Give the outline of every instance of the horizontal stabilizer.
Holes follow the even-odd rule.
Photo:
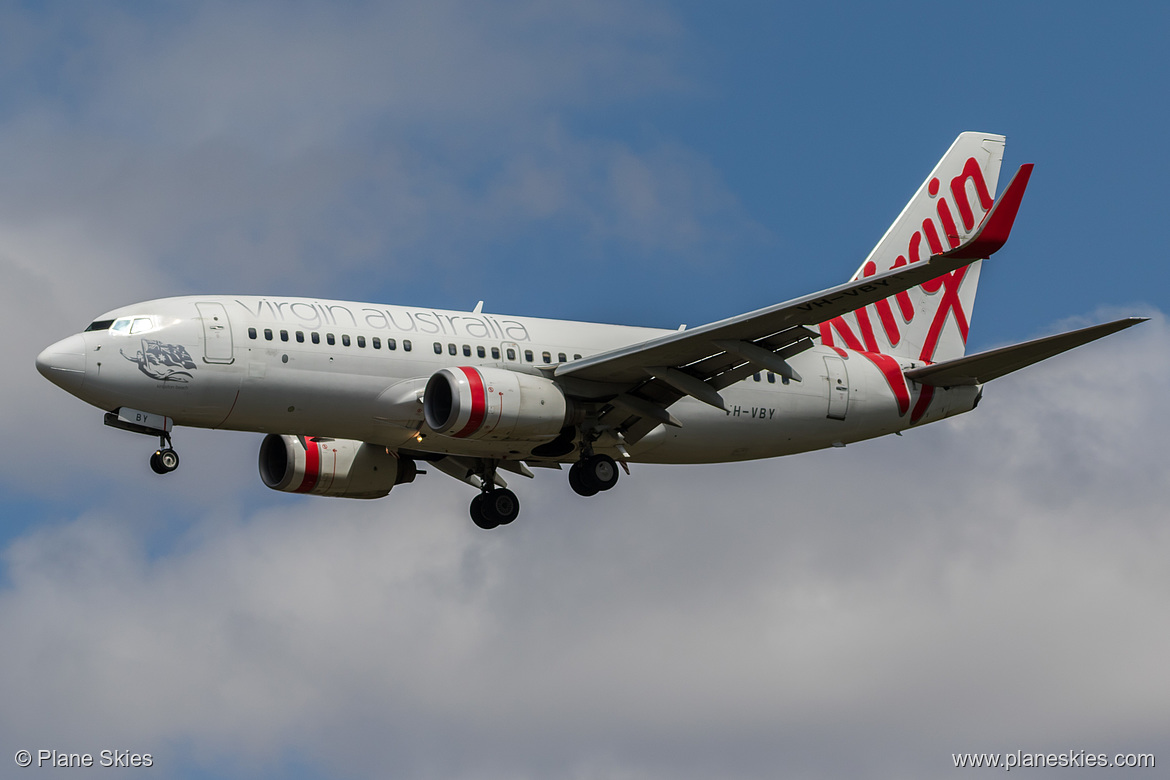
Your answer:
[[[956,359],[905,371],[907,378],[925,385],[950,387],[984,383],[1082,345],[1145,321],[1147,318],[1131,317]]]

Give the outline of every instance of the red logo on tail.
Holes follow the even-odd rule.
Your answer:
[[[819,324],[823,344],[835,348],[838,336],[845,348],[862,353],[883,372],[897,401],[900,415],[909,409],[909,394],[905,379],[895,360],[881,353],[869,307],[854,311],[859,334],[855,334],[843,316]],[[969,269],[965,267],[920,285],[921,292],[938,299],[918,359],[932,363],[947,318],[952,312],[964,345],[968,336],[969,320],[958,293]],[[961,239],[951,206],[946,196],[939,197],[941,183],[937,177],[928,182],[928,194],[935,202],[936,219],[927,217],[909,238],[906,252],[897,256],[889,268],[897,268],[926,259],[922,253],[924,239],[932,255],[946,251],[940,236],[945,236],[950,249],[959,246]],[[966,161],[960,174],[950,180],[950,195],[967,234],[977,226],[968,186],[972,187],[984,215],[994,203],[977,159],[971,156]],[[890,298],[871,306],[890,346],[898,346],[903,335]],[[892,296],[904,326],[913,323],[921,312],[917,312],[909,290]],[[924,414],[933,394],[931,387],[924,387],[912,414],[912,421],[917,421]],[[863,267],[861,275],[866,278],[887,269],[879,269],[871,260]]]

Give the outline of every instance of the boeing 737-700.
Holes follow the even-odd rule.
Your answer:
[[[85,330],[48,347],[37,357],[37,369],[59,387],[104,411],[106,424],[159,439],[149,465],[162,475],[180,463],[170,439],[174,425],[262,432],[258,467],[264,484],[276,490],[353,498],[377,498],[414,479],[424,463],[477,488],[469,513],[478,527],[491,528],[514,521],[520,505],[501,472],[532,477],[534,468],[567,469],[570,486],[583,497],[613,488],[630,463],[707,463],[776,457],[869,439],[974,410],[985,382],[1142,321],[1129,318],[973,355],[964,354],[981,263],[1005,245],[1033,166],[1024,164],[996,199],[1004,136],[961,133],[848,283],[697,328],[668,330],[486,314],[480,305],[468,312],[301,298],[212,295],[168,298],[125,306],[98,316]]]

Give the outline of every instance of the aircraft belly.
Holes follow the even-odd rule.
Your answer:
[[[385,378],[312,370],[299,370],[251,365],[241,383],[239,397],[222,427],[270,433],[315,435],[337,438],[363,439],[370,430],[374,414],[374,402],[389,381]]]
[[[722,391],[728,410],[723,411],[686,397],[670,408],[682,424],[682,428],[659,427],[647,438],[646,447],[635,447],[631,453],[636,461],[667,463],[697,463],[757,459],[786,455],[864,440],[909,427],[909,410],[892,390],[884,373],[855,352],[843,361],[846,371],[820,360],[802,365],[803,381],[786,384],[747,380]],[[837,380],[847,374],[847,391]],[[842,394],[847,392],[847,407],[843,401]]]
[[[679,428],[660,426],[648,440],[649,447],[635,446],[631,452],[635,460],[662,463],[698,463],[765,458],[788,454],[827,445],[816,445],[819,422],[811,418],[824,404],[824,397],[797,392],[738,392],[728,389],[722,393],[727,402],[727,412],[691,399],[684,399],[672,406],[671,411],[683,425]]]

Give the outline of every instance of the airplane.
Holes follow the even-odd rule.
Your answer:
[[[521,506],[500,472],[532,477],[534,468],[567,469],[569,485],[583,497],[612,489],[631,463],[708,463],[767,458],[832,447],[894,433],[970,411],[979,404],[985,382],[1144,321],[1131,317],[971,355],[964,351],[981,265],[1007,242],[1033,167],[1022,165],[999,197],[995,197],[1006,138],[1000,134],[961,133],[849,281],[826,290],[698,327],[671,330],[488,314],[478,305],[470,312],[309,298],[220,295],[174,297],[132,304],[102,314],[83,331],[47,347],[35,360],[40,373],[67,392],[104,411],[106,425],[159,438],[149,466],[162,475],[180,465],[170,437],[175,425],[266,433],[258,452],[262,483],[275,490],[335,497],[378,498],[415,479],[427,464],[478,489],[469,509],[474,524],[487,530],[513,522]]]

